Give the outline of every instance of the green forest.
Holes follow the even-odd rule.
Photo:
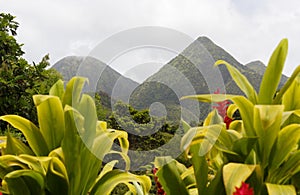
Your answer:
[[[19,25],[15,16],[7,13],[0,13],[0,184],[0,194],[24,195],[79,195],[133,194],[182,195],[186,194],[197,195],[264,195],[271,194],[294,195],[300,194],[300,65],[295,69],[290,77],[283,77],[282,73],[288,52],[288,39],[282,39],[272,53],[262,75],[240,64],[206,38],[198,38],[213,55],[215,68],[220,68],[226,76],[225,84],[228,94],[222,94],[219,89],[210,94],[190,61],[180,55],[174,60],[167,64],[180,70],[197,85],[197,95],[191,94],[176,99],[171,91],[163,85],[142,83],[134,92],[132,101],[128,104],[121,101],[111,101],[108,93],[99,90],[95,94],[85,92],[84,88],[90,82],[86,77],[74,76],[72,72],[67,72],[69,78],[65,80],[63,74],[50,66],[49,55],[44,56],[39,63],[29,63],[24,57],[23,44],[17,42],[17,32]],[[181,117],[179,102],[196,101],[204,109],[198,121],[185,121],[190,115]],[[167,105],[168,117],[152,116],[147,106],[155,99]],[[199,52],[192,43],[190,50],[184,51],[196,61],[202,61],[187,52]],[[164,66],[156,76],[169,74],[170,69]],[[110,70],[105,77],[117,79],[119,75]],[[167,154],[172,151],[178,155]],[[138,157],[133,151],[140,152]],[[73,58],[73,64],[79,63]],[[171,77],[165,77],[170,80],[177,77]],[[148,91],[151,96],[144,96]],[[135,82],[127,81],[134,86]],[[148,154],[144,151],[155,151]],[[144,163],[145,159],[152,161]]]

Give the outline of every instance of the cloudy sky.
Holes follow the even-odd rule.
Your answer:
[[[225,49],[243,64],[256,60],[261,60],[266,64],[271,53],[280,40],[285,37],[289,39],[289,53],[284,73],[290,75],[292,71],[300,62],[300,0],[294,0],[205,0],[115,0],[107,1],[101,0],[97,1],[77,0],[29,0],[23,1],[15,0],[1,1],[0,11],[10,13],[16,16],[20,26],[18,32],[18,40],[24,44],[25,58],[30,62],[38,62],[45,54],[49,53],[52,65],[63,57],[70,55],[87,55],[100,43],[117,33],[133,28],[147,26],[158,26],[168,28],[185,34],[194,39],[200,36],[206,36],[210,38],[217,44]],[[153,66],[158,67],[172,57],[171,53],[158,51],[161,55],[150,55],[144,50],[131,52],[131,57],[135,55],[138,60],[132,63],[149,65],[149,61],[153,62]],[[128,64],[128,57],[124,57]],[[120,72],[125,71],[119,68]],[[117,61],[122,61],[120,57]]]

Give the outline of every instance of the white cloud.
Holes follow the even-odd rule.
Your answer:
[[[187,1],[177,0],[162,0],[158,1],[140,0],[87,1],[81,0],[74,1],[44,0],[37,1],[33,0],[22,1],[16,0],[2,1],[0,11],[11,13],[16,16],[20,24],[18,40],[25,44],[24,49],[26,53],[25,57],[30,61],[39,61],[43,55],[50,53],[52,63],[69,54],[84,55],[94,46],[113,34],[133,27],[157,25],[175,29],[196,38],[204,35],[210,37],[216,43],[224,48],[241,62],[246,63],[252,60],[261,59],[266,63],[272,51],[281,38],[287,37],[290,41],[290,51],[285,72],[290,73],[300,61],[298,53],[300,49],[300,25],[300,1],[296,0],[247,0],[243,1],[237,0],[191,0]]]

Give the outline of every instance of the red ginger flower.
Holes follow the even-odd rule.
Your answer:
[[[229,129],[230,123],[234,120],[232,119],[226,115],[224,118],[224,122],[226,125],[226,129]]]
[[[217,104],[216,106],[212,106],[212,108],[217,109],[219,114],[224,118],[226,116],[226,112],[228,107],[231,103],[230,101],[226,100],[224,101],[215,103]],[[219,88],[213,93],[216,94],[220,94],[220,90]]]
[[[158,176],[157,178],[156,174],[158,170],[157,168],[153,168],[152,173],[153,171],[154,176],[154,180],[156,184],[157,190],[157,195],[166,195],[165,191],[163,190],[162,186],[158,180]]]
[[[250,188],[250,185],[244,182],[242,182],[242,184],[240,188],[236,187],[235,186],[236,191],[232,194],[235,195],[254,195],[254,191],[253,188]]]
[[[218,105],[214,106],[213,107],[213,108],[218,110],[219,115],[222,116],[223,119],[225,124],[226,124],[226,128],[229,129],[230,123],[234,120],[232,119],[231,118],[227,116],[227,110],[229,106],[231,103],[230,101],[226,100],[221,102],[215,103]],[[220,90],[219,88],[213,93],[216,94],[220,94]]]

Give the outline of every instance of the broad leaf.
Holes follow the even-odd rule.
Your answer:
[[[159,168],[158,172],[155,174],[158,176],[159,180],[163,187],[164,191],[168,194],[178,194],[187,195],[189,194],[184,182],[181,178],[181,174],[179,169],[177,166],[176,161],[170,158],[158,157],[160,158],[156,158],[155,162],[155,166]]]
[[[259,149],[259,154],[262,166],[265,169],[269,162],[269,157],[274,143],[280,130],[281,120],[282,120],[283,106],[281,105],[256,105],[254,108],[254,126],[258,137]]]
[[[80,100],[81,94],[81,92],[85,84],[88,80],[86,78],[80,77],[74,77],[67,83],[63,99],[63,107],[66,105],[72,106],[76,109]]]
[[[5,152],[5,154],[9,154],[16,155],[25,154],[34,155],[33,151],[20,140],[11,136],[10,133],[8,133],[7,138],[7,142]]]
[[[248,98],[253,104],[256,104],[257,100],[257,96],[256,92],[254,88],[250,83],[246,77],[242,74],[234,67],[228,63],[222,60],[220,60],[216,62],[215,65],[216,66],[223,64],[226,66],[232,78],[240,89],[241,89]]]
[[[300,124],[293,124],[284,128],[279,132],[278,137],[274,146],[272,152],[270,156],[270,171],[271,171],[280,167],[282,163],[286,161],[288,157],[295,148],[297,145],[300,139]]]
[[[268,104],[268,105],[272,104],[274,95],[275,95],[277,88],[281,78],[283,68],[287,54],[288,47],[288,43],[287,39],[283,39],[279,44],[273,53],[270,59],[267,67],[261,82],[260,89],[258,96],[258,103],[261,104]]]
[[[51,95],[59,97],[61,101],[63,101],[64,91],[64,84],[62,80],[59,80],[50,88],[49,95]]]
[[[46,142],[49,150],[52,150],[60,146],[62,140],[64,135],[64,114],[61,102],[59,98],[55,96],[38,95],[34,95],[33,98],[35,104],[37,109],[38,118],[41,134],[43,135],[44,139]]]
[[[279,104],[281,102],[282,98],[286,92],[290,87],[294,81],[297,76],[298,78],[298,76],[300,72],[300,64],[294,71],[291,76],[280,90],[273,101],[274,104]]]
[[[150,189],[151,185],[151,181],[148,177],[143,175],[143,176],[134,175],[128,172],[124,172],[116,169],[105,174],[93,187],[90,193],[92,195],[99,195],[110,194],[113,189],[120,183],[124,183],[136,181],[137,183],[138,181],[141,186],[144,194],[146,194]]]
[[[1,116],[0,119],[5,121],[9,123],[14,127],[22,132],[28,142],[34,153],[38,156],[48,155],[49,151],[48,147],[44,138],[40,131],[33,123],[26,119],[22,117],[15,115],[4,115],[6,116]]]
[[[31,170],[17,170],[7,174],[4,179],[8,188],[9,192],[12,194],[21,194],[25,195],[40,194],[44,194],[45,183],[44,178],[41,174],[35,171]]]
[[[268,183],[266,183],[266,189],[267,187],[268,194],[273,195],[295,195],[297,194],[294,186],[290,185],[280,185]]]
[[[228,163],[230,164],[226,164],[223,168],[223,179],[227,195],[232,195],[235,191],[235,187],[240,187],[241,183],[246,181],[248,177],[252,174],[255,169],[255,165],[250,165],[234,163]]]

